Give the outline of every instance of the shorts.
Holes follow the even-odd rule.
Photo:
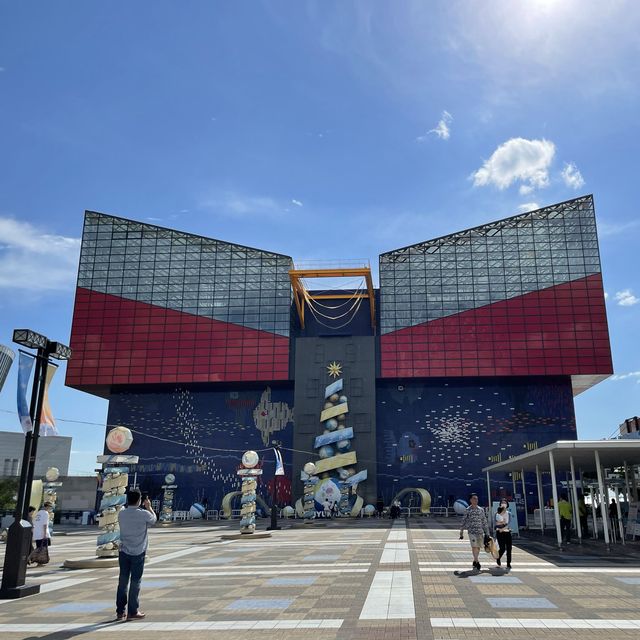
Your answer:
[[[471,547],[475,547],[482,548],[484,545],[484,534],[476,534],[468,533],[469,542]]]

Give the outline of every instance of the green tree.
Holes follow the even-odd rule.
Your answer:
[[[16,496],[18,489],[18,479],[4,478],[6,479],[0,479],[0,510],[9,511],[14,509],[16,504]]]

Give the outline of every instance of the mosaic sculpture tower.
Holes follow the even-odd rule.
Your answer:
[[[363,505],[363,499],[356,493],[358,484],[367,479],[367,470],[356,471],[357,457],[356,451],[352,449],[354,435],[353,428],[347,425],[349,411],[348,398],[344,393],[343,378],[337,378],[342,372],[342,366],[335,361],[327,366],[328,374],[337,379],[325,388],[325,403],[320,415],[320,421],[324,428],[323,433],[315,438],[314,446],[320,459],[313,464],[313,470],[310,474],[306,464],[300,478],[305,482],[304,498],[299,508],[303,513],[305,518],[310,518],[312,509],[318,514],[338,513],[343,516],[358,516]]]

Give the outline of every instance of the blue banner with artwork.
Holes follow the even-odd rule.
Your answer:
[[[29,410],[29,405],[27,399],[27,389],[35,358],[23,352],[19,352],[18,374],[17,397],[17,410],[21,426],[25,434],[32,430],[33,426]]]

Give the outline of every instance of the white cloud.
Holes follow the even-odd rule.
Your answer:
[[[607,293],[605,290],[604,295],[605,300],[607,300],[609,296],[608,291]]]
[[[277,216],[287,211],[286,207],[271,197],[265,196],[254,196],[233,192],[226,192],[222,193],[217,193],[204,199],[199,203],[201,208],[210,210],[214,213],[235,217],[268,216]]]
[[[535,189],[533,186],[524,184],[519,187],[519,194],[523,196],[528,195],[534,191]]]
[[[555,146],[553,142],[544,139],[540,140],[530,140],[522,138],[512,138],[499,146],[485,163],[472,176],[475,186],[482,186],[493,185],[502,191],[515,182],[522,182],[527,193],[536,188],[542,188],[549,185],[549,168],[555,156]]]
[[[528,203],[524,203],[518,206],[518,212],[521,213],[525,213],[527,212],[536,210],[540,208],[539,204],[535,202],[530,202]]]
[[[429,130],[426,135],[420,136],[415,139],[419,142],[423,142],[427,140],[429,135],[433,133],[440,139],[447,140],[450,138],[450,131],[449,124],[453,121],[453,117],[448,111],[444,110],[442,113],[441,118],[435,128]]]
[[[80,239],[44,233],[33,225],[10,218],[0,217],[0,289],[4,290],[13,289],[40,292],[63,290],[73,288],[77,274],[80,244]]]
[[[622,374],[618,374],[614,375],[610,378],[610,380],[615,381],[623,380],[631,378],[640,378],[640,371],[635,371],[626,373]],[[640,382],[640,380],[637,381]]]
[[[610,223],[600,220],[597,221],[598,233],[600,237],[604,237],[616,235],[638,227],[640,224],[640,220],[636,220],[620,224]]]
[[[615,293],[615,300],[619,306],[632,306],[640,302],[640,298],[635,296],[630,289],[626,289]]]
[[[300,201],[296,199],[292,199],[291,202],[293,204],[299,207],[302,207],[303,205],[304,204]]]
[[[564,167],[561,173],[562,178],[566,186],[577,190],[584,186],[585,182],[581,173],[573,162],[565,163]]]

